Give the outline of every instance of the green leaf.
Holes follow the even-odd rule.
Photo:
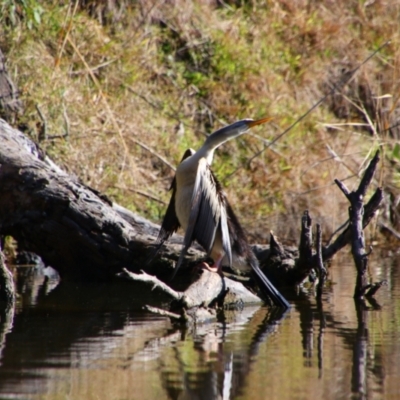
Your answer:
[[[392,154],[393,158],[395,158],[399,160],[400,160],[400,145],[397,143],[396,143],[393,150]]]

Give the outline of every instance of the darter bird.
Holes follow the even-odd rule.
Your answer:
[[[210,168],[215,150],[222,144],[245,133],[252,127],[268,122],[272,118],[265,118],[257,120],[247,119],[238,121],[215,132],[208,136],[202,147],[196,152],[191,149],[187,150],[176,170],[176,174],[171,185],[172,195],[157,240],[157,252],[166,240],[180,227],[185,231],[183,249],[174,271],[174,277],[181,264],[188,249],[195,240],[202,246],[215,263],[211,267],[204,263],[208,269],[220,272],[222,265],[228,265],[234,270],[245,272],[251,271],[258,285],[264,294],[268,296],[277,307],[290,308],[289,304],[260,269],[258,261],[247,240],[244,231],[235,215],[219,182]]]

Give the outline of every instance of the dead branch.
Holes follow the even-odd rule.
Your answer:
[[[301,238],[298,252],[289,248],[285,248],[271,232],[270,251],[263,254],[260,252],[262,268],[273,281],[277,282],[281,285],[295,285],[299,284],[305,280],[313,269],[318,270],[320,263],[318,251],[313,251],[312,234],[312,220],[308,212],[309,211],[305,211],[302,218]],[[335,240],[333,243],[322,249],[322,260],[325,262],[333,258],[335,254],[352,241],[352,231],[349,225]],[[370,222],[375,215],[383,199],[383,190],[378,188],[365,206],[362,218],[362,227],[365,228]]]
[[[152,286],[152,290],[157,288],[165,293],[173,299],[177,301],[181,301],[183,294],[174,290],[169,286],[163,282],[158,279],[157,277],[150,275],[143,271],[141,274],[136,274],[131,272],[126,269],[123,269],[123,272],[120,274],[118,276],[147,284]]]
[[[365,250],[365,242],[363,230],[363,224],[364,206],[363,201],[368,187],[374,175],[379,158],[379,152],[378,150],[366,170],[364,175],[357,190],[350,192],[343,183],[336,179],[335,182],[350,202],[349,213],[350,226],[352,237],[352,252],[357,271],[357,277],[354,298],[362,298],[370,287],[366,273],[368,264],[368,256]]]
[[[350,243],[352,234],[350,226],[348,226],[336,239],[332,244],[323,249],[322,257],[325,261],[331,259],[334,255],[348,244]],[[362,222],[363,228],[365,228],[376,214],[383,199],[383,191],[381,188],[377,188],[373,195],[368,202],[364,207],[364,212]]]
[[[312,220],[307,209],[303,215],[301,223],[301,231],[299,251],[299,256],[297,264],[299,268],[306,270],[307,275],[311,271],[312,267],[310,267],[310,263],[312,255],[312,247],[313,243],[312,236]]]
[[[316,228],[317,226],[316,239],[316,254],[318,262],[317,269],[319,277],[319,279],[317,287],[317,298],[321,298],[322,294],[322,289],[324,285],[326,279],[327,273],[323,263],[322,252],[322,234],[321,225],[317,223]]]
[[[152,290],[158,289],[172,299],[169,310],[146,306],[146,309],[156,314],[167,316],[182,323],[203,322],[207,320],[216,318],[216,311],[210,307],[217,302],[221,308],[229,308],[252,304],[261,304],[262,300],[247,290],[243,285],[239,283],[207,270],[199,270],[200,274],[197,280],[193,283],[183,292],[179,292],[172,289],[167,285],[156,277],[143,272],[140,274],[134,274],[125,269],[119,276],[131,280],[144,283],[151,286]]]

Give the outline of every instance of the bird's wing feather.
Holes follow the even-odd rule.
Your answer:
[[[223,249],[231,265],[232,259],[230,239],[228,227],[227,214],[225,208],[224,197],[219,191],[220,185],[211,170],[206,160],[203,158],[199,161],[191,202],[191,207],[188,224],[184,239],[184,246],[173,274],[173,277],[179,268],[188,249],[195,239],[209,254],[213,247],[217,231],[220,226],[221,231]]]
[[[212,250],[218,229],[221,230],[222,247],[228,259],[230,265],[232,265],[232,258],[230,234],[228,226],[228,219],[226,207],[226,198],[219,182],[213,173],[206,159],[201,159],[198,166],[198,170],[196,180],[199,179],[199,185],[195,185],[193,196],[197,193],[200,193],[201,203],[200,207],[201,211],[196,223],[192,239],[197,241],[209,254]]]
[[[225,207],[222,207],[221,212],[221,218],[220,222],[222,235],[222,246],[228,259],[229,265],[230,266],[232,266],[232,247],[230,235],[228,225],[228,221],[227,212]]]
[[[203,158],[199,161],[193,193],[191,205],[191,212],[189,222],[193,222],[193,228],[192,241],[196,240],[209,254],[213,246],[221,214],[221,209],[218,196],[216,190],[212,177],[211,171],[206,160]],[[193,212],[193,219],[191,218]]]

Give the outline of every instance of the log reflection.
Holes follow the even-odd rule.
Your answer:
[[[318,370],[319,378],[321,378],[323,374],[323,347],[324,333],[326,325],[326,316],[324,312],[322,299],[320,298],[316,299],[316,304],[311,301],[310,297],[305,294],[307,293],[301,293],[300,296],[305,304],[298,308],[300,316],[300,330],[302,337],[303,356],[305,360],[304,365],[308,367],[313,367],[314,345],[315,340],[314,335],[317,334],[317,350]]]
[[[375,360],[381,358],[376,349],[370,347],[369,340],[368,318],[371,311],[380,310],[380,306],[376,300],[372,298],[367,298],[367,300],[359,300],[355,299],[355,305],[358,325],[355,335],[353,347],[353,361],[351,385],[352,392],[357,399],[365,399],[369,398],[369,394],[370,378],[373,377],[376,381],[381,389],[382,391],[383,379],[383,373],[382,368],[377,367],[373,364],[382,365],[382,363],[376,363]]]
[[[355,304],[357,315],[358,326],[353,347],[353,362],[351,386],[353,393],[357,394],[359,399],[363,399],[367,398],[367,364],[368,342],[368,327],[367,323],[368,319],[368,313],[366,305],[364,301],[356,300]]]

